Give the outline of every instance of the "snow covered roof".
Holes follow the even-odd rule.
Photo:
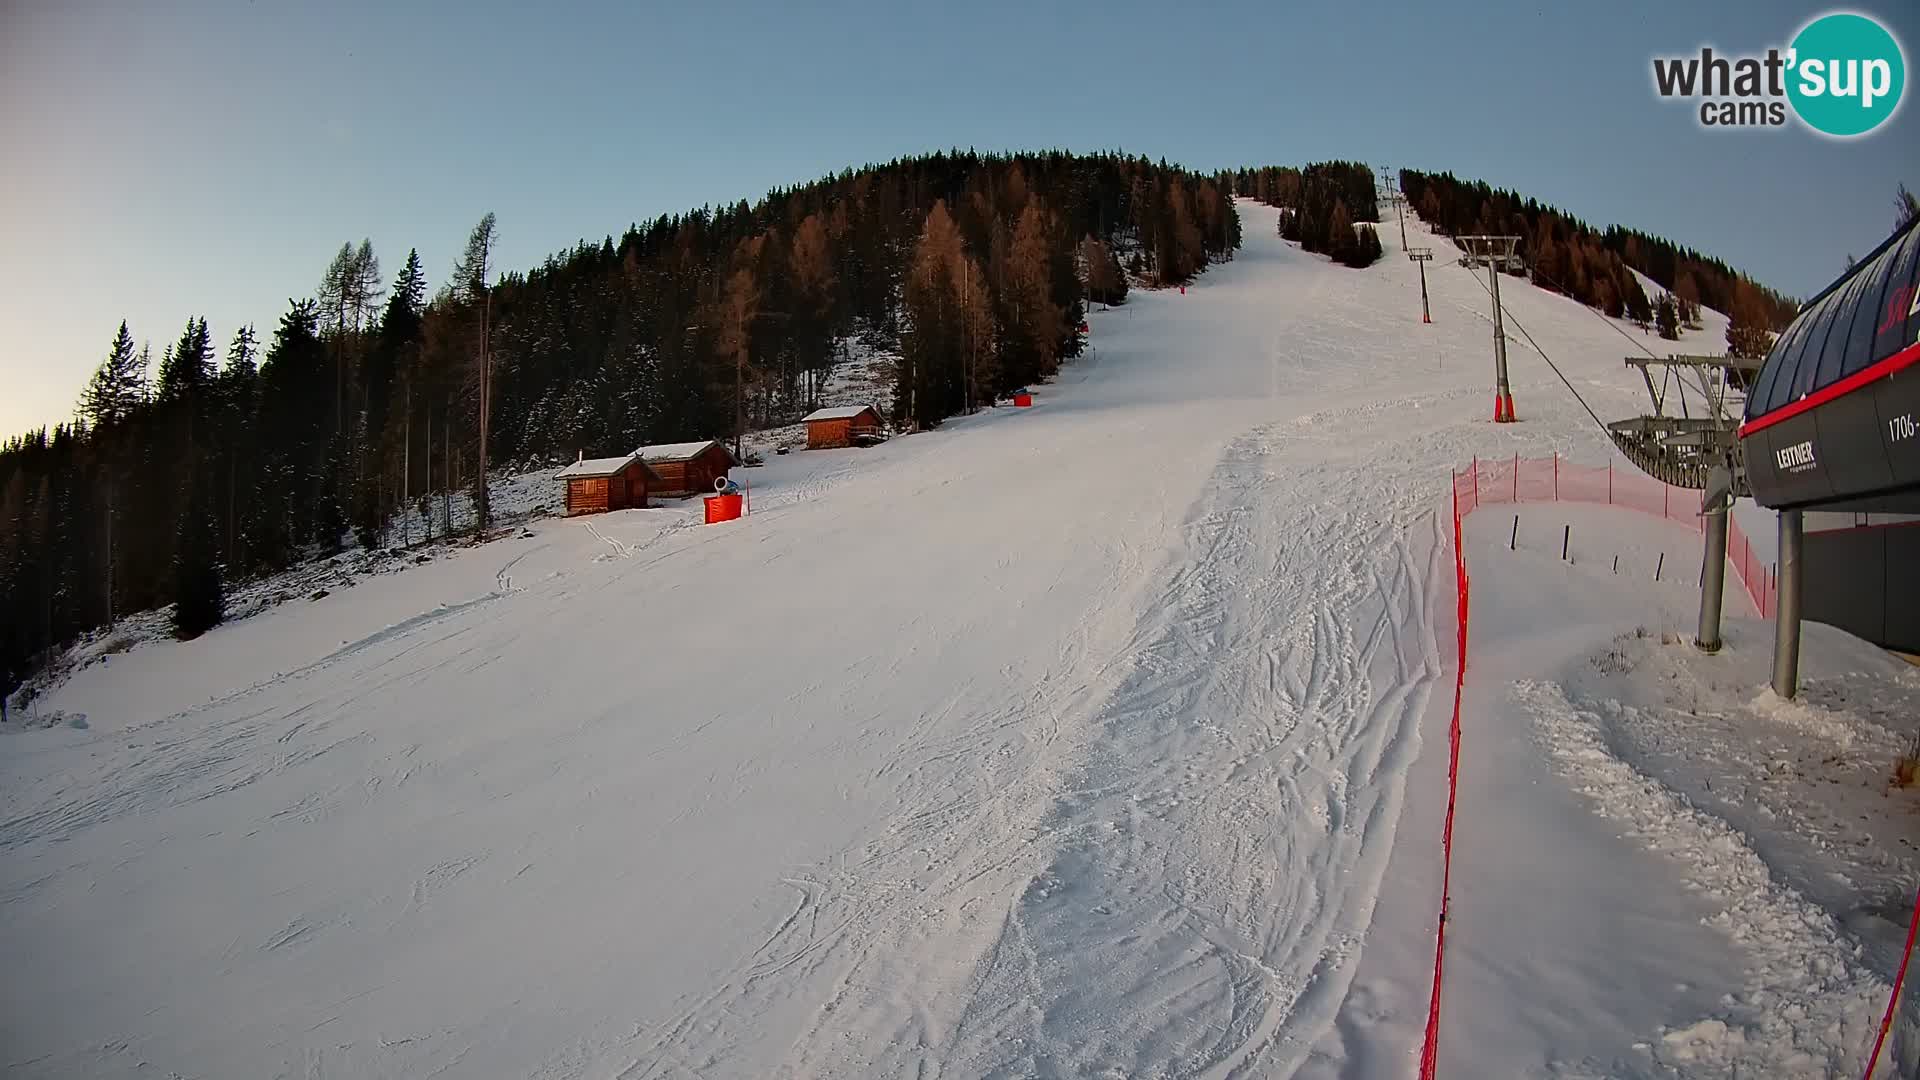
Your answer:
[[[658,444],[640,447],[636,452],[641,458],[648,462],[670,461],[685,461],[697,456],[708,448],[720,444],[715,440],[709,439],[689,442],[666,444]]]
[[[615,475],[639,459],[640,455],[635,453],[620,457],[614,457],[579,460],[556,473],[556,478],[595,478]]]
[[[846,406],[819,409],[803,418],[803,422],[849,419],[854,418],[865,412],[872,411],[878,416],[878,410],[870,405],[852,405]]]

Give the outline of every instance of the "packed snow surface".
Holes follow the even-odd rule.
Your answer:
[[[1511,348],[1520,425],[1492,426],[1487,302],[1474,274],[1435,261],[1431,326],[1392,225],[1381,265],[1351,272],[1278,240],[1273,210],[1242,203],[1247,248],[1182,293],[1136,290],[1126,306],[1091,314],[1093,349],[1020,410],[994,409],[870,449],[788,453],[752,470],[749,517],[701,528],[692,503],[557,521],[224,626],[193,643],[145,643],[82,668],[36,707],[86,721],[14,731],[0,745],[0,1054],[18,1076],[1407,1076],[1423,1022],[1436,906],[1452,574],[1443,503],[1451,468],[1474,455],[1606,455],[1606,443],[1526,344]],[[1635,846],[1565,785],[1522,715],[1484,751],[1533,779],[1510,806],[1464,797],[1456,902],[1463,963],[1442,1041],[1455,1075],[1516,1075],[1596,1061],[1715,1076],[1753,1015],[1717,1004],[1755,960],[1673,862]],[[1614,328],[1572,302],[1515,283],[1504,294],[1514,314],[1607,417],[1643,411]],[[1528,960],[1571,953],[1511,932],[1554,927],[1626,898],[1640,917],[1596,936],[1565,970]],[[1546,891],[1534,854],[1556,869],[1586,858],[1597,892],[1555,896],[1575,911],[1501,905],[1490,880]],[[1544,682],[1512,699],[1522,666],[1487,689],[1565,726],[1582,706]],[[1602,802],[1607,813],[1662,814],[1694,844],[1726,839],[1659,800]],[[1554,592],[1508,625],[1551,628],[1577,595]],[[559,501],[550,470],[510,488],[528,507]],[[1768,919],[1796,912],[1784,883],[1757,901]],[[1411,242],[1451,250],[1410,222]],[[1753,873],[1728,840],[1728,871]]]

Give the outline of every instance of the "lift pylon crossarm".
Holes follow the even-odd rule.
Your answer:
[[[1706,490],[1716,479],[1715,468],[1725,470],[1733,496],[1750,496],[1742,447],[1738,438],[1739,417],[1744,414],[1745,390],[1758,366],[1755,361],[1729,356],[1676,354],[1666,357],[1626,356],[1625,365],[1641,371],[1653,409],[1651,414],[1607,424],[1609,434],[1624,456],[1644,472],[1674,486]],[[1697,391],[1701,415],[1695,415],[1689,401],[1688,386]],[[1670,415],[1676,388],[1680,415]],[[1657,384],[1652,372],[1662,368],[1663,376]]]

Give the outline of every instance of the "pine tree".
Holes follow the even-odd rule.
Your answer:
[[[159,373],[156,399],[164,404],[186,401],[204,392],[212,380],[212,350],[206,319],[189,319],[178,342],[174,344],[163,359]]]
[[[197,637],[219,624],[225,616],[225,589],[214,538],[215,533],[207,498],[200,484],[195,483],[187,494],[187,506],[180,520],[174,567],[174,607],[172,626],[175,637],[186,640]]]
[[[1679,324],[1676,303],[1670,294],[1662,294],[1656,308],[1656,324],[1660,337],[1667,340],[1679,340]]]
[[[217,504],[221,507],[219,526],[219,547],[224,565],[233,571],[245,566],[242,520],[251,511],[249,495],[253,487],[256,464],[257,336],[251,323],[238,329],[228,349],[225,366],[215,381],[216,432],[220,455],[213,476]]]
[[[1904,229],[1920,216],[1920,199],[1902,183],[1898,185],[1895,200],[1896,215],[1895,232]]]
[[[1353,258],[1356,244],[1353,220],[1343,199],[1335,202],[1331,215],[1328,220],[1324,250],[1335,262],[1350,263]]]
[[[257,350],[257,337],[252,324],[245,324],[237,331],[228,351],[224,373],[250,379],[258,370],[255,358]]]
[[[1652,306],[1643,288],[1636,277],[1627,275],[1624,300],[1626,316],[1644,329],[1651,325],[1654,315]]]
[[[142,355],[136,354],[127,324],[122,320],[107,357],[96,371],[84,392],[78,410],[96,429],[115,425],[128,419],[145,398],[145,374]]]
[[[476,513],[476,531],[483,535],[490,522],[491,511],[487,473],[491,415],[493,406],[493,369],[491,353],[491,254],[495,239],[496,217],[488,211],[472,231],[462,256],[456,265],[453,276],[454,295],[462,303],[477,311],[479,327],[475,373],[478,419],[478,467],[475,474],[474,506]]]
[[[1360,225],[1355,227],[1355,236],[1353,246],[1345,261],[1345,265],[1358,269],[1371,265],[1382,256],[1383,250],[1375,228],[1371,225]]]

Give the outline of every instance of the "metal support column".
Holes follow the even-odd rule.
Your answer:
[[[1803,514],[1800,510],[1779,511],[1779,563],[1772,688],[1780,698],[1791,699],[1797,696],[1801,626]]]
[[[1496,403],[1495,422],[1510,422],[1514,420],[1511,391],[1508,376],[1506,344],[1499,283],[1499,267],[1491,257],[1488,264],[1493,304],[1493,332],[1496,369]]]
[[[1728,511],[1723,508],[1705,514],[1705,538],[1702,571],[1700,576],[1701,590],[1698,627],[1695,646],[1706,653],[1717,653],[1722,647],[1721,626],[1729,521]]]
[[[1493,335],[1496,371],[1496,393],[1494,421],[1498,423],[1513,422],[1516,418],[1508,372],[1504,315],[1500,294],[1500,270],[1522,265],[1516,257],[1516,246],[1521,237],[1511,235],[1493,236],[1457,236],[1456,241],[1464,245],[1471,265],[1481,258],[1486,261],[1489,274],[1488,288],[1493,304]]]

